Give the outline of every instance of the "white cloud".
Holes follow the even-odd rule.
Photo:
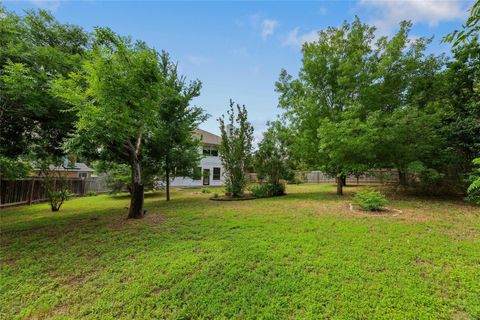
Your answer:
[[[200,56],[196,56],[190,55],[188,56],[187,57],[187,61],[192,64],[198,66],[198,65],[202,65],[208,62],[208,59]]]
[[[256,31],[260,31],[261,39],[265,40],[270,36],[274,34],[276,28],[278,28],[280,24],[277,20],[274,19],[264,18],[264,15],[260,13],[256,13],[248,16],[248,20],[251,27]],[[238,25],[240,24],[236,23],[238,27]]]
[[[313,30],[307,33],[301,34],[299,36],[299,32],[300,28],[296,26],[296,28],[290,31],[287,35],[283,42],[283,46],[290,46],[299,47],[303,45],[304,43],[309,42],[313,42],[317,40],[318,38],[318,31]]]
[[[264,40],[274,33],[276,27],[277,28],[279,26],[279,22],[275,20],[271,19],[263,19],[261,23],[261,35]]]
[[[444,21],[452,21],[465,19],[466,11],[465,5],[469,3],[465,1],[439,0],[391,0],[387,1],[369,0],[360,0],[360,5],[372,10],[375,17],[371,19],[370,23],[376,26],[379,34],[385,35],[390,33],[398,24],[401,20],[410,20],[414,23],[425,23],[431,26],[435,26]]]
[[[59,8],[60,4],[60,0],[29,0],[31,3],[42,9],[53,11],[55,11]]]

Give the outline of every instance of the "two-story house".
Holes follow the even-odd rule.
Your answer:
[[[224,186],[224,171],[218,152],[219,144],[220,146],[221,137],[206,131],[200,129],[196,129],[193,135],[201,141],[201,146],[199,149],[199,153],[201,153],[202,157],[198,166],[198,179],[187,177],[176,177],[171,181],[170,185],[174,187],[184,187],[207,186]]]

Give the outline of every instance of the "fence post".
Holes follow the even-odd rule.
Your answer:
[[[28,204],[31,205],[33,200],[34,187],[35,183],[35,178],[32,177],[31,182],[30,190],[28,200]]]

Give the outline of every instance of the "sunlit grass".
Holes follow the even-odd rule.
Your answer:
[[[173,191],[171,203],[165,202],[163,194],[150,194],[144,201],[149,214],[143,220],[126,220],[128,197],[100,196],[74,199],[65,203],[60,212],[51,214],[46,203],[1,210],[1,318],[146,318],[277,318],[398,319],[480,318],[480,209],[458,201],[419,199],[389,196],[389,206],[404,211],[396,216],[381,216],[353,213],[348,209],[352,193],[362,187],[347,187],[345,197],[337,197],[333,185],[302,185],[287,187],[288,196],[237,202],[209,201],[213,193],[222,191],[213,188],[210,194],[201,193],[201,189]]]

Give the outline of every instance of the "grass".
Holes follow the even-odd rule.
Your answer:
[[[389,206],[404,211],[399,216],[379,216],[349,212],[352,192],[361,187],[346,187],[347,194],[342,198],[336,196],[332,185],[287,186],[288,196],[237,202],[208,201],[211,196],[198,190],[175,191],[169,204],[161,194],[150,194],[146,199],[147,216],[141,220],[125,220],[128,197],[113,197],[105,195],[73,199],[65,203],[59,213],[49,213],[47,203],[1,210],[1,247],[0,318],[127,319],[265,318],[346,319],[480,319],[480,208],[451,200],[389,197]]]

